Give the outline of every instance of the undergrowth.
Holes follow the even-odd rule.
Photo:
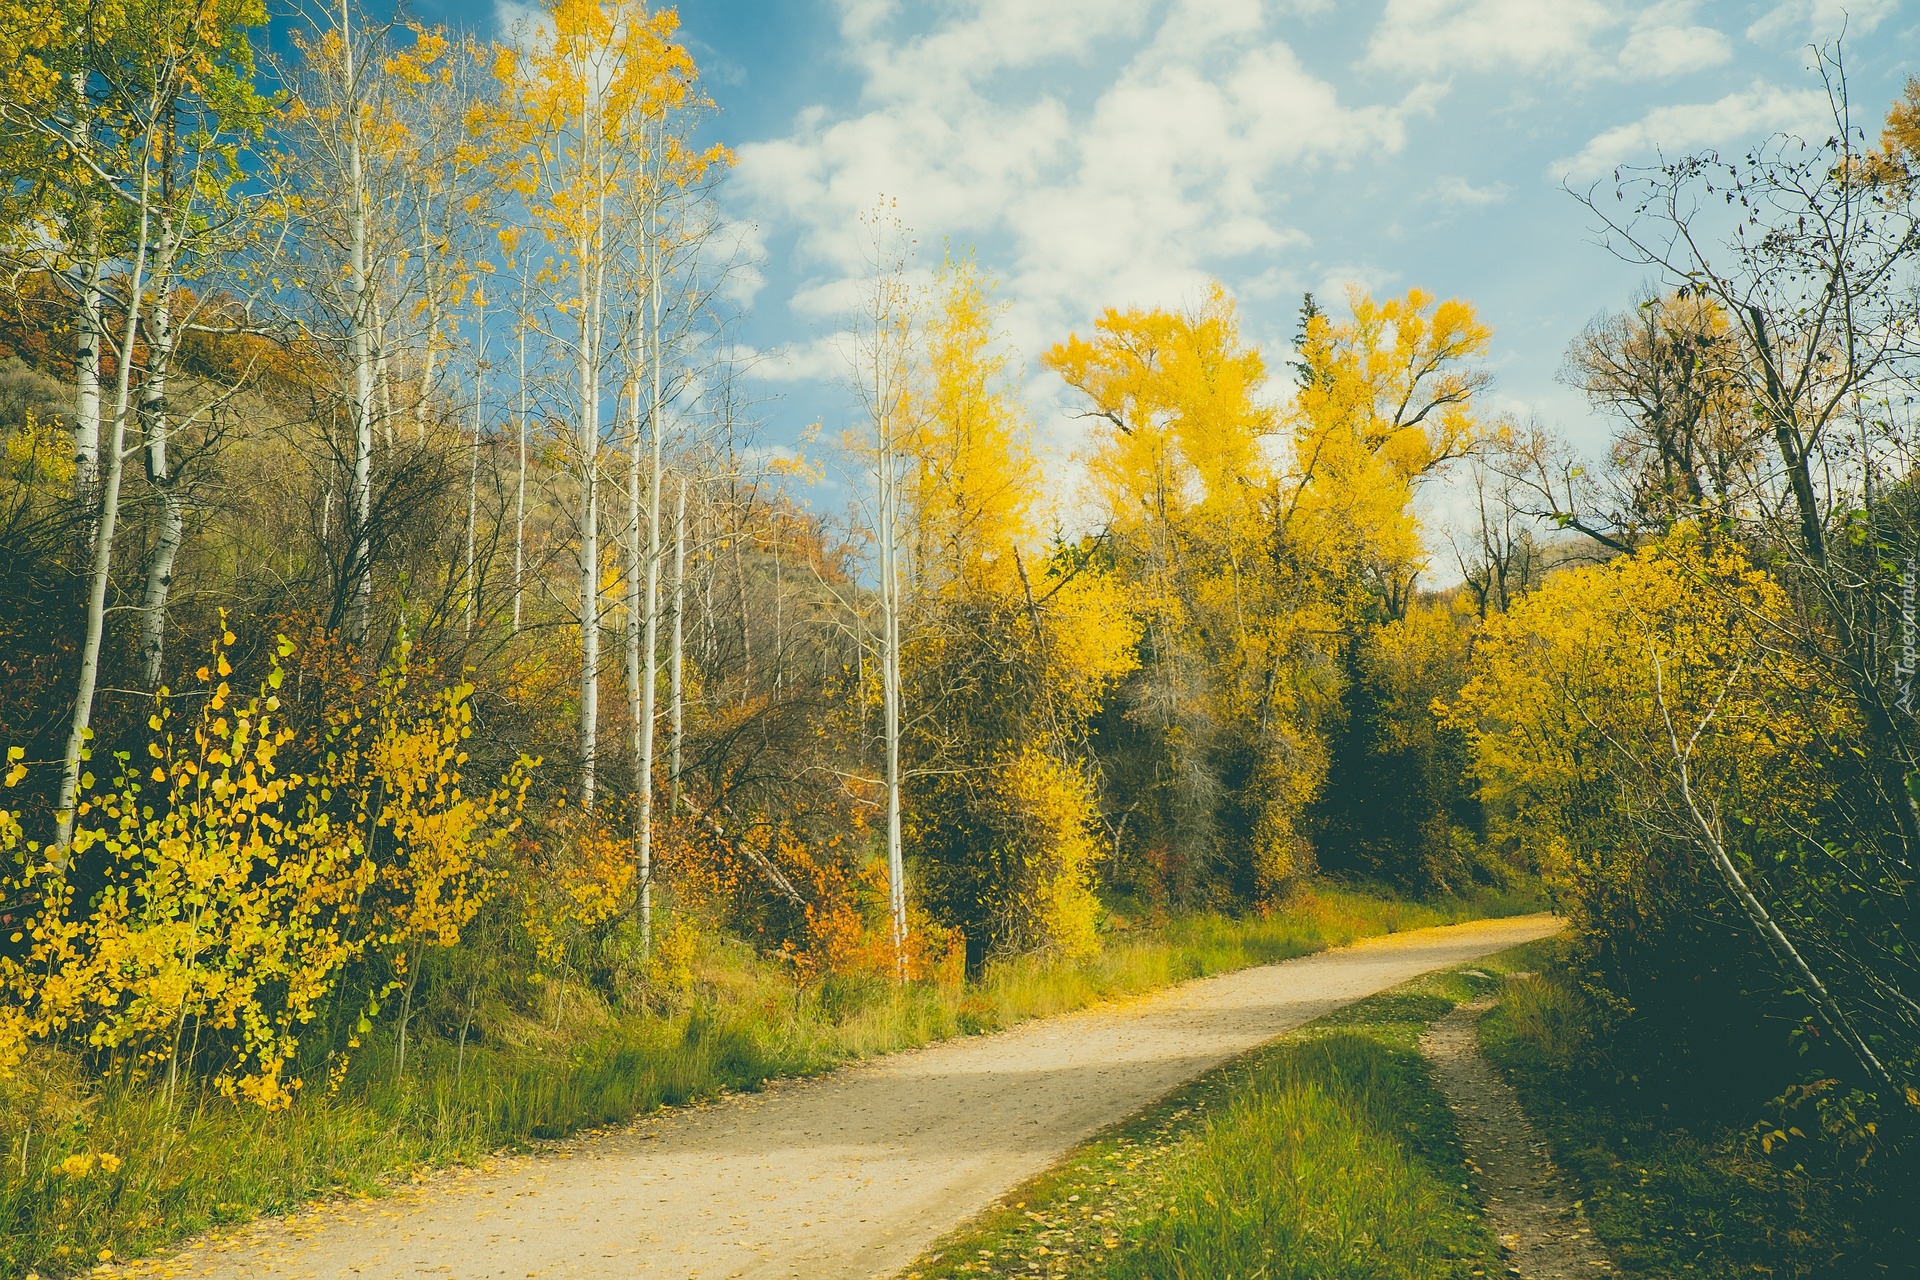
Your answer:
[[[1835,1150],[1806,1116],[1788,1117],[1769,1107],[1754,1108],[1737,1094],[1711,1110],[1666,1106],[1658,1080],[1625,1078],[1594,1050],[1600,1022],[1577,989],[1561,972],[1555,942],[1529,947],[1536,973],[1508,983],[1498,1006],[1481,1021],[1481,1047],[1517,1087],[1530,1118],[1548,1133],[1561,1167],[1574,1179],[1596,1233],[1626,1275],[1730,1280],[1766,1276],[1810,1280],[1920,1276],[1920,1194],[1916,1194],[1911,1153],[1884,1146],[1861,1163],[1857,1152]],[[1788,1129],[1789,1141],[1762,1143],[1765,1136]]]
[[[896,985],[883,979],[838,977],[803,986],[740,944],[709,937],[677,989],[651,992],[641,1011],[623,1013],[576,993],[553,1020],[492,1026],[484,1039],[416,1038],[398,1075],[391,1044],[371,1038],[336,1095],[312,1088],[285,1111],[268,1113],[191,1086],[175,1094],[83,1079],[68,1055],[40,1050],[0,1095],[0,1276],[71,1273],[102,1261],[150,1254],[198,1232],[335,1194],[373,1194],[425,1167],[473,1161],[505,1146],[627,1120],[637,1114],[959,1034],[979,1033],[1207,974],[1293,957],[1367,936],[1529,908],[1527,900],[1486,899],[1420,905],[1327,889],[1302,895],[1284,909],[1256,917],[1191,916],[1110,934],[1100,954],[1079,964],[1027,956],[993,964],[973,981]]]

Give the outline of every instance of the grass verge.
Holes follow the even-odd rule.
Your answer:
[[[1492,989],[1508,962],[1500,955],[1471,968],[1429,976],[1329,1015],[1187,1085],[1139,1115],[1103,1133],[923,1256],[906,1274],[916,1280],[1027,1276],[1152,1280],[1464,1280],[1494,1272],[1497,1248],[1471,1192],[1453,1120],[1416,1047],[1422,1031],[1456,1004]]]
[[[736,943],[710,942],[675,1013],[615,1015],[577,1001],[575,1019],[559,1032],[514,1042],[503,1034],[463,1047],[426,1038],[409,1049],[406,1074],[396,1076],[378,1039],[370,1043],[338,1095],[312,1092],[281,1113],[265,1113],[192,1088],[174,1096],[80,1079],[70,1058],[42,1052],[0,1094],[0,1276],[69,1274],[103,1261],[145,1256],[205,1230],[336,1194],[373,1194],[423,1168],[471,1161],[503,1147],[623,1121],[647,1111],[960,1034],[977,1033],[1204,975],[1299,956],[1365,936],[1533,909],[1525,899],[1486,898],[1420,905],[1321,888],[1268,915],[1241,920],[1199,915],[1111,936],[1101,954],[1079,964],[1024,958],[992,966],[974,982],[897,985],[881,980],[836,979],[804,989]]]
[[[1481,1048],[1519,1091],[1529,1117],[1551,1140],[1557,1161],[1578,1186],[1594,1231],[1626,1275],[1726,1280],[1764,1276],[1811,1280],[1920,1276],[1920,1197],[1913,1192],[1911,1167],[1897,1169],[1888,1155],[1863,1168],[1820,1162],[1808,1142],[1768,1155],[1757,1140],[1758,1114],[1684,1117],[1658,1113],[1658,1089],[1624,1088],[1588,1062],[1589,1014],[1577,991],[1557,975],[1557,942],[1524,947],[1521,968],[1540,972],[1508,983],[1498,1005],[1480,1023]]]

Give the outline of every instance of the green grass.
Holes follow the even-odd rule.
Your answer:
[[[1884,1154],[1877,1165],[1807,1170],[1814,1152],[1791,1147],[1770,1157],[1756,1139],[1757,1116],[1697,1118],[1687,1123],[1645,1111],[1658,1091],[1623,1091],[1584,1063],[1589,1014],[1577,992],[1555,974],[1556,943],[1533,944],[1524,967],[1541,973],[1509,983],[1498,1006],[1480,1024],[1481,1047],[1519,1090],[1530,1118],[1548,1134],[1560,1165],[1577,1184],[1595,1233],[1627,1276],[1721,1280],[1766,1276],[1812,1280],[1920,1275],[1920,1198],[1913,1195],[1911,1162],[1903,1168]]]
[[[647,1111],[960,1034],[978,1033],[1216,972],[1297,956],[1370,935],[1532,909],[1528,900],[1495,898],[1422,905],[1321,888],[1273,914],[1240,920],[1201,915],[1113,934],[1099,956],[1077,964],[1029,957],[994,965],[969,985],[837,979],[803,989],[739,945],[711,940],[695,966],[696,981],[671,1014],[613,1014],[602,1004],[576,997],[562,1026],[501,1026],[461,1056],[452,1044],[427,1039],[410,1048],[407,1075],[394,1079],[385,1045],[372,1039],[338,1096],[312,1089],[287,1111],[268,1115],[192,1088],[170,1104],[157,1092],[79,1079],[70,1058],[42,1051],[13,1082],[0,1082],[0,1277],[76,1272],[107,1256],[124,1260],[161,1251],[198,1232],[337,1194],[375,1195],[425,1168],[473,1161],[504,1147],[620,1122]],[[97,1157],[83,1176],[62,1171],[68,1156]],[[110,1174],[97,1158],[118,1159]]]
[[[907,1274],[920,1280],[1028,1276],[1155,1280],[1466,1280],[1493,1272],[1497,1249],[1472,1195],[1452,1118],[1416,1047],[1421,1031],[1460,1001],[1492,988],[1496,980],[1457,971],[1423,979],[1341,1010],[1207,1075],[1099,1136],[929,1252]],[[1478,970],[1499,973],[1506,960],[1494,956]]]

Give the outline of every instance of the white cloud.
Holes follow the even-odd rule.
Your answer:
[[[1445,205],[1477,208],[1503,203],[1511,196],[1511,188],[1506,182],[1496,182],[1483,186],[1476,186],[1455,174],[1437,179],[1432,186],[1433,197]]]
[[[1731,41],[1720,30],[1692,22],[1692,3],[1668,3],[1655,6],[1637,17],[1617,60],[1622,74],[1630,78],[1663,78],[1723,65],[1734,57]]]
[[[991,244],[1011,309],[1004,327],[1018,350],[1039,351],[1105,304],[1189,304],[1224,265],[1298,249],[1306,238],[1278,218],[1288,181],[1315,167],[1400,150],[1409,103],[1352,108],[1269,32],[1260,0],[970,0],[924,32],[895,39],[889,8],[845,0],[843,28],[862,81],[857,109],[839,113],[813,108],[801,114],[785,137],[740,147],[736,191],[769,221],[798,229],[797,255],[815,274],[788,302],[792,310],[816,318],[844,313],[864,266],[858,216],[885,194],[923,239],[923,260],[940,241]],[[1103,41],[1121,41],[1132,53],[1090,98],[1066,99],[1050,91]],[[823,363],[796,356],[778,376],[806,377]]]
[[[1378,68],[1443,80],[1461,71],[1482,71],[1511,66],[1529,74],[1570,74],[1582,79],[1667,77],[1721,65],[1732,57],[1732,44],[1722,32],[1694,20],[1698,0],[1663,0],[1643,6],[1594,0],[1391,0],[1370,39],[1367,63]],[[1613,48],[1624,27],[1624,42]]]
[[[1590,69],[1597,39],[1620,22],[1619,8],[1594,0],[1390,0],[1369,44],[1368,61],[1381,68],[1441,79],[1463,70],[1483,70],[1509,63],[1537,73],[1561,68]]]
[[[1857,37],[1871,32],[1898,9],[1900,0],[1781,0],[1750,26],[1746,34],[1755,42],[1770,43],[1783,39],[1826,42],[1842,35]]]
[[[1789,89],[1758,83],[1748,90],[1732,93],[1714,102],[1663,106],[1650,110],[1637,121],[1605,131],[1595,137],[1575,156],[1557,163],[1549,169],[1553,176],[1576,180],[1599,178],[1620,165],[1653,162],[1660,154],[1671,155],[1705,147],[1744,142],[1780,131],[1818,134],[1828,105],[1819,91]]]

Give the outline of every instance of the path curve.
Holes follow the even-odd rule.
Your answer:
[[[939,1237],[1106,1125],[1124,1118],[1184,1082],[1328,1011],[1435,970],[1557,932],[1560,921],[1540,915],[1410,931],[1291,961],[1228,973],[985,1036],[952,1040],[702,1106],[666,1111],[549,1154],[503,1161],[387,1200],[334,1202],[200,1244],[176,1258],[127,1270],[194,1280],[422,1280],[544,1277],[859,1280],[897,1271]]]

